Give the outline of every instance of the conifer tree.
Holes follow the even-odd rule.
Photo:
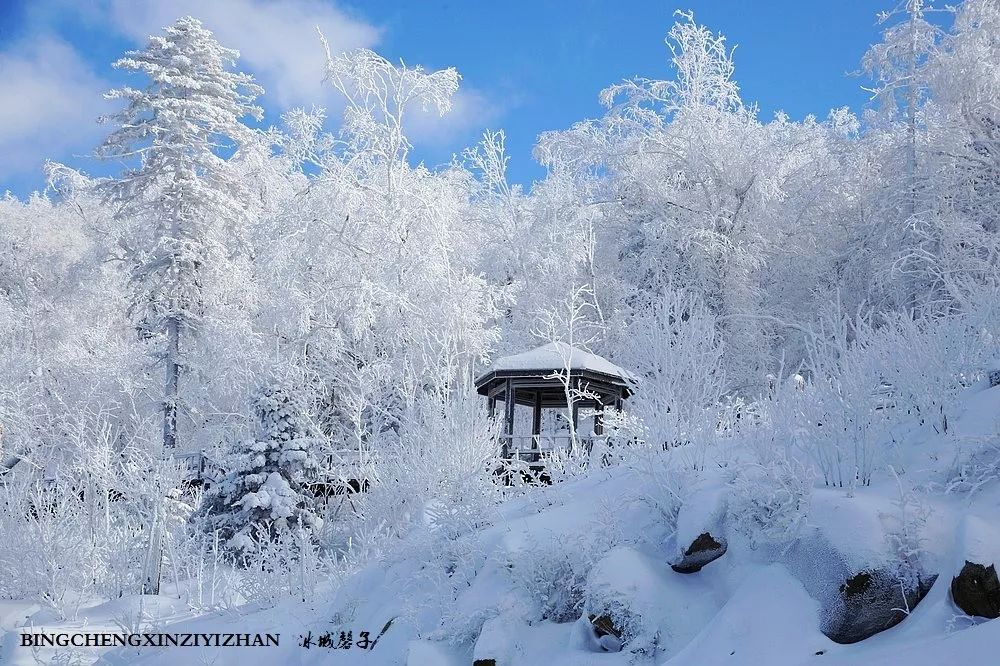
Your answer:
[[[208,530],[218,530],[231,547],[238,551],[250,549],[253,538],[265,534],[274,539],[283,531],[299,528],[317,529],[323,525],[318,513],[318,501],[308,490],[307,483],[319,467],[314,452],[316,434],[297,403],[279,383],[268,383],[260,390],[254,401],[254,409],[257,419],[257,433],[254,439],[238,443],[232,457],[232,468],[225,478],[210,490],[203,512]]]
[[[97,153],[104,158],[139,162],[101,185],[105,198],[116,206],[116,216],[137,222],[146,232],[140,234],[142,247],[133,248],[132,261],[134,292],[131,309],[142,338],[157,340],[155,357],[165,365],[163,443],[166,450],[177,446],[185,340],[205,315],[201,297],[205,271],[225,261],[225,236],[245,218],[248,202],[242,185],[224,155],[254,140],[256,134],[239,120],[247,114],[259,119],[263,113],[252,101],[263,92],[250,75],[228,71],[238,58],[238,51],[222,47],[197,19],[185,16],[165,30],[164,36],[152,36],[144,50],[129,52],[114,67],[147,76],[149,82],[143,90],[126,87],[113,90],[106,97],[128,103],[122,111],[104,120],[121,125],[109,135]]]

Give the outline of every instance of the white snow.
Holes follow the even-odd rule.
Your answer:
[[[966,561],[988,566],[992,564],[1000,564],[1000,532],[997,528],[995,515],[992,524],[978,516],[970,515],[965,517],[959,530],[955,566],[958,572]]]
[[[491,371],[556,371],[568,368],[575,370],[587,370],[624,379],[633,379],[631,373],[602,357],[562,342],[556,341],[522,353],[498,358],[492,366]]]
[[[696,663],[702,666],[728,666],[732,664],[766,664],[770,666],[790,666],[808,661],[804,658],[836,645],[818,630],[819,615],[817,602],[809,596],[801,584],[781,566],[774,565],[752,569],[744,581],[735,591],[719,614],[703,625],[705,629],[681,651],[665,662],[664,666],[682,666]]]
[[[676,543],[677,556],[680,556],[692,543],[700,535],[707,532],[717,539],[723,535],[721,529],[726,506],[726,494],[722,485],[715,482],[692,490],[685,500],[679,511],[674,539]]]

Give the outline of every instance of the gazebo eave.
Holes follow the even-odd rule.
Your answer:
[[[515,370],[491,370],[477,378],[475,382],[477,393],[484,396],[489,396],[496,389],[503,386],[508,379],[519,388],[542,388],[554,386],[554,380],[552,376],[557,373],[565,372],[565,369],[538,369],[532,370],[519,369]],[[623,378],[587,369],[569,369],[569,375],[570,379],[579,379],[590,383],[597,389],[603,388],[621,392],[623,398],[629,397],[632,393],[629,383]]]

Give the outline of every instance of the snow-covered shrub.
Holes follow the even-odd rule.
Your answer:
[[[188,523],[181,532],[182,538],[174,538],[173,533],[169,534],[173,541],[170,556],[175,562],[172,567],[180,580],[188,581],[186,602],[193,608],[208,611],[237,606],[242,600],[239,590],[243,573],[235,564],[232,550],[228,549],[217,531],[209,534]]]
[[[576,533],[542,541],[532,538],[521,548],[507,556],[506,568],[516,587],[529,595],[535,601],[538,619],[550,620],[557,623],[574,621],[581,617],[584,607],[587,578],[593,566],[622,539],[621,535],[613,524],[591,526],[585,533]]]
[[[722,366],[723,351],[716,320],[700,298],[690,291],[665,288],[663,292],[636,300],[625,320],[624,348],[614,357],[637,376],[633,394],[628,403],[628,412],[642,423],[644,437],[652,447],[668,448],[695,441],[702,445],[715,434],[715,422],[709,412],[721,402],[725,386],[725,378]]]
[[[807,343],[809,380],[802,389],[784,390],[776,398],[787,409],[800,410],[802,427],[797,432],[799,446],[813,458],[827,485],[843,486],[868,485],[880,459],[879,441],[885,435],[889,416],[885,409],[877,408],[885,393],[886,385],[882,375],[879,353],[875,346],[878,335],[870,314],[859,313],[854,319],[842,314],[831,315],[819,324],[820,333]]]
[[[792,542],[798,535],[807,520],[814,476],[812,470],[792,457],[777,455],[764,462],[754,460],[738,465],[730,482],[730,495],[728,503],[729,531],[742,537],[751,548],[764,547],[782,547]]]
[[[288,596],[304,601],[313,601],[318,584],[327,578],[328,571],[327,560],[316,543],[313,531],[300,527],[281,530],[275,533],[260,525],[254,525],[253,529],[248,532],[239,558],[240,569],[238,578],[234,581],[236,589],[245,600],[261,603],[272,603]]]
[[[385,534],[403,536],[416,526],[425,526],[443,541],[449,541],[490,524],[494,520],[493,510],[502,493],[494,473],[500,464],[494,425],[488,417],[484,404],[472,390],[465,386],[423,396],[411,409],[397,440],[387,438],[380,443],[375,468],[377,476],[369,492],[359,499],[360,509],[364,522],[378,526]]]
[[[894,314],[889,316],[886,325],[882,327],[877,345],[881,353],[881,376],[887,384],[896,411],[916,419],[939,433],[947,432],[949,416],[959,392],[984,377],[995,354],[995,343],[988,331],[1000,322],[984,308],[982,312],[920,319]]]
[[[569,448],[560,447],[553,450],[551,454],[545,458],[545,471],[553,483],[559,483],[581,477],[592,469],[600,467],[602,462],[606,463],[612,460],[624,451],[624,447],[618,447],[613,450],[608,447],[606,439],[595,438],[590,451],[580,446]],[[518,482],[522,479],[534,481],[535,473],[529,464],[514,460],[508,464],[513,473],[512,477],[515,487],[525,485]]]
[[[319,529],[323,524],[319,512],[319,500],[308,490],[308,483],[318,467],[314,452],[317,434],[293,396],[281,385],[272,383],[261,388],[254,401],[254,409],[257,419],[256,438],[239,442],[228,462],[231,470],[206,493],[201,514],[203,528],[208,532],[220,531],[227,544],[238,551],[254,551],[262,533],[277,539],[283,531]]]
[[[3,577],[0,583],[0,596],[7,598],[37,598],[63,616],[71,614],[72,604],[79,594],[93,591],[91,575],[102,563],[94,558],[94,545],[88,532],[84,504],[72,487],[40,481],[24,485],[5,485],[2,489],[0,525],[4,537],[0,542],[0,569],[18,574]]]
[[[986,485],[1000,481],[1000,428],[994,435],[971,442],[969,446],[961,448],[956,451],[956,460],[944,485],[945,493],[962,492],[971,494],[978,492]]]
[[[415,622],[434,614],[438,619],[438,624],[432,633],[432,637],[457,645],[470,646],[476,639],[487,620],[505,612],[521,616],[526,611],[525,604],[520,604],[504,593],[484,601],[477,586],[477,576],[496,567],[493,555],[474,534],[451,541],[442,541],[437,534],[413,534],[404,547],[409,554],[418,553],[423,564],[400,588],[400,596],[405,600],[406,616]]]
[[[828,316],[820,322],[818,334],[809,339],[807,365],[809,380],[802,391],[782,391],[774,399],[786,409],[800,412],[801,426],[795,434],[799,445],[812,456],[828,485],[845,486],[869,484],[876,469],[885,464],[891,426],[910,420],[941,433],[948,432],[948,417],[959,391],[981,377],[995,353],[984,327],[995,319],[988,307],[983,312],[915,319],[894,313],[877,319],[869,310],[851,317],[841,314]]]
[[[398,433],[386,431],[372,446],[375,456],[371,489],[351,500],[357,508],[351,538],[351,549],[342,555],[349,559],[363,552],[380,555],[386,563],[420,562],[422,566],[411,571],[397,592],[407,608],[423,617],[435,614],[448,629],[438,631],[447,641],[472,642],[489,613],[470,616],[456,607],[456,601],[485,564],[487,555],[471,535],[494,524],[497,504],[503,498],[503,489],[495,473],[500,464],[494,424],[489,418],[484,404],[470,387],[461,382],[454,388],[417,395],[403,417]]]
[[[675,530],[680,509],[694,485],[703,473],[703,469],[697,462],[703,460],[700,442],[694,442],[664,451],[658,447],[650,446],[643,442],[632,447],[623,467],[636,476],[637,483],[631,484],[626,492],[627,501],[640,503],[649,507],[656,518],[656,523],[663,534],[672,534]]]
[[[927,555],[924,531],[927,521],[931,514],[931,510],[915,490],[904,488],[903,481],[894,469],[889,468],[895,478],[898,494],[893,503],[895,511],[883,518],[887,520],[886,539],[893,556],[897,575],[902,585],[907,589],[918,589],[927,582],[926,559]]]
[[[106,412],[82,412],[70,421],[60,421],[61,447],[34,454],[0,482],[0,529],[5,537],[0,542],[0,566],[20,575],[0,578],[0,595],[40,599],[61,614],[71,614],[75,604],[91,595],[113,598],[154,589],[161,576],[159,561],[169,540],[164,538],[164,529],[171,519],[173,501],[167,493],[178,484],[180,468],[170,460],[151,455],[147,441],[127,438],[108,421]]]

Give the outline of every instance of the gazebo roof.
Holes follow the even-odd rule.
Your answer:
[[[569,369],[571,374],[592,375],[596,378],[606,379],[610,383],[625,386],[634,380],[634,376],[626,370],[602,357],[569,345],[563,342],[552,342],[529,351],[497,359],[491,368],[476,380],[476,386],[482,391],[492,380],[504,377],[519,377],[542,376]]]

